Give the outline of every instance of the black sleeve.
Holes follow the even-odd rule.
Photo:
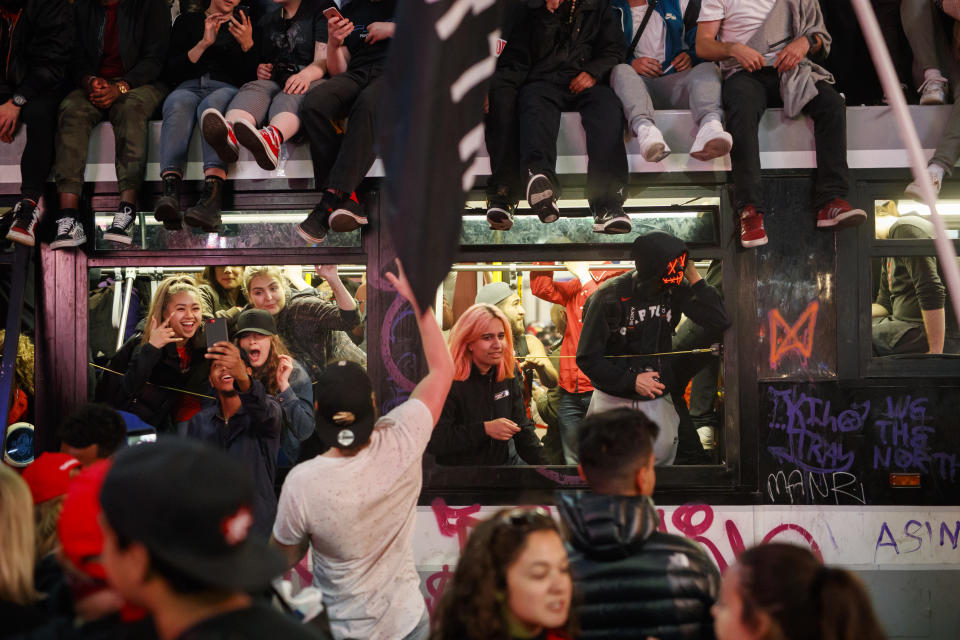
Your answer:
[[[459,395],[452,390],[447,397],[440,417],[433,431],[427,450],[432,454],[441,456],[475,450],[482,446],[488,437],[484,429],[483,420],[478,420],[465,416],[460,404]]]
[[[250,387],[247,391],[239,394],[243,406],[249,412],[253,429],[259,436],[279,439],[282,426],[282,412],[280,404],[277,398],[267,393],[265,387],[257,380],[251,378]]]
[[[602,297],[603,291],[598,291],[587,299],[583,315],[583,327],[577,351],[576,361],[579,368],[588,376],[595,387],[613,395],[628,397],[635,394],[635,385],[636,373],[631,370],[628,358],[606,358],[608,341],[611,331],[607,321]]]
[[[521,429],[518,433],[514,434],[513,439],[518,453],[523,460],[529,464],[534,465],[547,464],[544,454],[543,447],[536,433],[534,424],[527,415],[523,394],[523,389],[518,378],[514,377],[511,381],[510,388],[512,402],[510,419],[514,421]]]
[[[148,15],[144,23],[147,27],[144,34],[140,34],[141,40],[137,63],[124,74],[124,79],[132,89],[156,81],[160,76],[166,60],[170,37],[170,19],[169,8],[164,0],[150,0],[144,8]]]
[[[75,33],[72,11],[69,5],[62,0],[48,0],[44,2],[29,3],[33,10],[30,16],[32,30],[26,43],[25,54],[27,61],[27,73],[21,85],[16,88],[18,92],[28,98],[62,85],[67,75],[67,69],[71,56]]]
[[[688,317],[695,323],[707,329],[725,330],[732,324],[727,313],[719,293],[715,288],[707,284],[706,280],[702,279],[686,290],[687,298],[683,301],[678,310]]]
[[[599,33],[593,47],[593,57],[583,65],[583,70],[590,74],[596,81],[601,81],[609,74],[613,67],[623,61],[625,56],[625,47],[622,27],[612,8],[608,5],[604,6]]]
[[[203,36],[204,23],[202,19],[203,13],[182,13],[178,16],[171,30],[169,52],[164,73],[165,78],[172,88],[192,75],[192,71],[195,65],[188,57],[188,53],[198,42]],[[199,17],[200,33],[197,35],[197,25]]]
[[[507,28],[504,39],[507,43],[498,58],[496,70],[491,80],[490,91],[506,88],[519,88],[524,82],[531,66],[530,31],[530,11],[520,3],[516,3],[508,22]]]
[[[162,359],[163,351],[148,343],[144,343],[135,350],[128,364],[126,373],[123,377],[121,386],[122,396],[122,404],[126,405],[141,394],[155,367]]]
[[[328,39],[328,21],[322,12],[328,8],[337,6],[330,0],[326,0],[317,4],[316,12],[314,16],[313,31],[314,41],[320,43],[326,43]]]
[[[84,77],[97,74],[99,62],[97,52],[88,50],[84,45],[86,30],[88,26],[89,16],[84,13],[85,5],[90,3],[84,3],[79,1],[73,3],[72,18],[75,26],[71,59],[68,69],[69,77],[79,87]]]

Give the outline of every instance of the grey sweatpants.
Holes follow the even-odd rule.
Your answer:
[[[281,113],[291,113],[299,117],[301,104],[307,93],[296,95],[284,93],[281,86],[272,80],[255,80],[244,83],[229,104],[228,110],[237,109],[251,114],[259,126],[265,124]],[[324,80],[317,80],[310,84],[308,91],[319,85]]]
[[[624,111],[630,130],[634,132],[643,121],[654,124],[654,109],[690,109],[697,124],[702,125],[710,114],[722,122],[721,74],[717,65],[711,62],[703,62],[684,71],[654,78],[648,78],[639,74],[628,64],[619,64],[612,70],[610,83],[623,105]]]
[[[669,393],[650,400],[644,400],[618,397],[595,389],[593,393],[586,416],[619,408],[629,408],[643,413],[659,427],[659,432],[654,444],[655,466],[673,465],[678,447],[678,435],[680,419]]]

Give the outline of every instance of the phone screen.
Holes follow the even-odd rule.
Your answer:
[[[207,321],[205,327],[206,344],[208,349],[218,342],[225,342],[229,341],[227,327],[225,318],[214,318]]]
[[[144,433],[134,434],[127,436],[127,442],[128,446],[133,446],[146,443],[156,442],[158,434],[150,432],[148,433]]]

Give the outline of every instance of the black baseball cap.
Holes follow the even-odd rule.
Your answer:
[[[150,553],[180,572],[212,588],[255,590],[263,588],[286,569],[282,557],[262,540],[249,535],[254,516],[254,485],[249,471],[225,453],[188,439],[169,438],[150,445],[124,448],[117,455],[99,493],[105,519],[121,538],[144,544]]]
[[[251,332],[269,336],[277,335],[278,333],[275,320],[271,314],[265,310],[259,309],[248,309],[238,315],[236,329],[236,335],[239,336],[244,333]]]
[[[323,443],[330,447],[345,448],[363,444],[368,441],[376,421],[376,414],[372,400],[373,389],[371,380],[362,366],[354,362],[341,360],[330,363],[317,377],[315,397],[317,398],[316,421],[316,433]]]

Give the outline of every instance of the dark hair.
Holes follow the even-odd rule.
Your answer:
[[[782,543],[768,543],[751,548],[738,557],[740,592],[743,603],[742,617],[745,624],[755,623],[759,610],[769,615],[773,624],[767,636],[767,640],[883,640],[886,636],[874,613],[869,596],[860,580],[848,570],[824,566],[808,548]]]
[[[258,379],[266,388],[268,393],[274,395],[279,395],[280,391],[276,373],[279,366],[281,356],[289,356],[291,355],[282,338],[278,335],[273,335],[268,337],[270,338],[270,352],[265,363],[258,368],[254,368],[254,377]],[[243,348],[239,347],[239,343],[244,334],[236,337],[235,342],[242,353],[246,354],[249,362],[249,355]]]
[[[501,603],[507,589],[506,578],[507,570],[520,554],[530,533],[537,531],[553,531],[560,535],[559,527],[544,509],[520,508],[501,510],[474,528],[461,554],[453,577],[446,587],[437,610],[432,640],[510,640],[502,615]],[[559,630],[569,637],[573,637],[575,631],[571,607],[571,614],[564,628]]]
[[[578,449],[579,461],[587,481],[595,491],[614,492],[631,482],[637,471],[648,464],[653,452],[653,444],[659,432],[659,427],[643,413],[627,408],[619,408],[585,417],[578,430]]]
[[[88,403],[81,406],[68,417],[59,429],[59,439],[71,447],[80,448],[85,448],[92,445],[97,445],[97,458],[107,458],[120,448],[126,437],[126,423],[117,411],[105,404],[99,403]]]

